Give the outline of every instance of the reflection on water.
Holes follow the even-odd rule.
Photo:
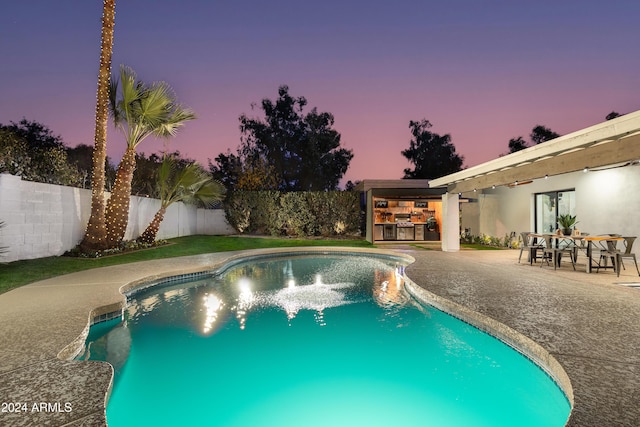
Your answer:
[[[137,322],[149,317],[146,321],[156,326],[172,326],[185,325],[199,335],[207,336],[213,334],[231,318],[235,318],[237,327],[242,330],[248,327],[252,313],[265,309],[271,309],[283,312],[287,321],[291,322],[303,311],[311,311],[316,324],[320,326],[326,325],[327,309],[370,300],[386,310],[393,310],[412,301],[403,288],[404,265],[388,260],[360,257],[333,257],[318,258],[290,257],[292,258],[240,264],[215,277],[163,289],[159,292],[152,289],[133,298],[128,305],[126,316],[128,322]],[[155,315],[154,310],[163,306],[162,315]]]
[[[313,273],[313,265],[307,265],[301,260],[296,260],[295,267],[298,271],[294,271],[294,263],[292,259],[283,260],[279,262],[259,263],[249,266],[241,265],[228,271],[212,283],[207,284],[207,291],[202,301],[204,307],[202,311],[203,333],[208,334],[213,331],[212,325],[226,306],[237,320],[240,329],[244,330],[247,325],[247,319],[252,311],[268,308],[283,310],[289,322],[303,310],[313,311],[316,323],[321,326],[326,325],[325,314],[326,309],[363,301],[368,298],[372,298],[382,307],[389,309],[396,305],[405,305],[410,299],[403,289],[403,266],[399,266],[395,263],[385,263],[379,260],[358,259],[338,259],[322,267],[321,271]],[[215,294],[210,288],[217,288]],[[362,281],[364,271],[366,280]]]
[[[207,293],[203,299],[205,308],[205,318],[203,330],[203,334],[207,334],[212,330],[215,323],[218,317],[218,313],[223,306],[223,301],[216,295],[212,293]]]
[[[404,290],[404,276],[403,268],[397,267],[392,270],[383,271],[377,270],[375,273],[375,278],[373,284],[373,296],[377,303],[379,305],[384,308],[391,309],[396,305],[402,306],[408,302],[410,298]]]

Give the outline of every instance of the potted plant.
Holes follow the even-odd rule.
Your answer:
[[[559,215],[557,219],[558,225],[562,231],[565,236],[570,236],[572,232],[572,229],[578,222],[575,215],[573,216],[569,214],[565,214],[563,215]]]

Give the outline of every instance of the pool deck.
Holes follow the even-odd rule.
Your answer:
[[[571,381],[575,404],[568,426],[640,426],[640,288],[629,287],[630,283],[640,284],[640,279],[632,265],[618,277],[610,270],[586,275],[583,264],[575,271],[565,266],[555,272],[552,267],[517,263],[518,250],[441,252],[400,245],[384,248],[415,257],[416,262],[406,268],[406,273],[416,284],[432,293],[497,321],[536,341],[561,364]],[[49,425],[92,426],[105,424],[104,406],[112,375],[111,365],[100,362],[81,362],[69,360],[86,332],[89,320],[123,306],[122,287],[130,288],[150,279],[214,269],[230,259],[247,254],[296,251],[301,248],[210,254],[121,265],[75,273],[30,284],[0,295],[0,402],[5,410],[16,408],[9,403],[27,403],[25,412],[0,412],[0,425],[13,426]],[[323,248],[327,250],[367,251],[353,248]]]

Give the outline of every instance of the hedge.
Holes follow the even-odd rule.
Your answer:
[[[294,236],[298,237],[319,236],[355,236],[360,235],[360,196],[358,192],[346,191],[314,192],[243,191],[235,191],[229,193],[224,205],[227,220],[239,233],[254,234],[266,234],[276,236]]]

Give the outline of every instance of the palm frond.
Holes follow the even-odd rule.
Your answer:
[[[165,155],[158,171],[156,187],[157,193],[162,201],[172,198],[172,194],[175,193],[175,179],[173,179],[176,172],[177,164],[173,156]]]
[[[201,203],[207,207],[221,200],[224,194],[225,190],[223,186],[212,178],[202,167],[195,163],[188,164],[182,170],[177,170],[177,163],[175,158],[171,156],[165,156],[161,165],[158,175],[157,189],[160,196],[162,205],[166,207],[176,202],[181,201],[187,203]]]
[[[193,120],[197,118],[194,112],[190,109],[177,104],[172,104],[170,110],[165,122],[156,130],[155,135],[162,137],[166,137],[175,136],[180,127],[184,126],[186,121]]]
[[[134,148],[147,137],[152,134],[161,137],[167,137],[174,136],[179,128],[184,125],[185,121],[192,120],[196,118],[192,111],[176,103],[174,93],[168,84],[164,82],[159,82],[147,85],[137,79],[135,72],[130,67],[120,66],[120,82],[112,81],[110,92],[110,105],[114,123],[124,131],[128,145]],[[119,84],[120,98],[117,98]]]
[[[119,103],[117,95],[118,95],[118,80],[111,77],[109,87],[109,111],[117,128],[123,121],[122,110],[118,107]]]
[[[226,191],[224,187],[219,181],[211,180],[199,188],[197,192],[194,193],[194,199],[201,203],[206,207],[212,207],[223,199]]]

